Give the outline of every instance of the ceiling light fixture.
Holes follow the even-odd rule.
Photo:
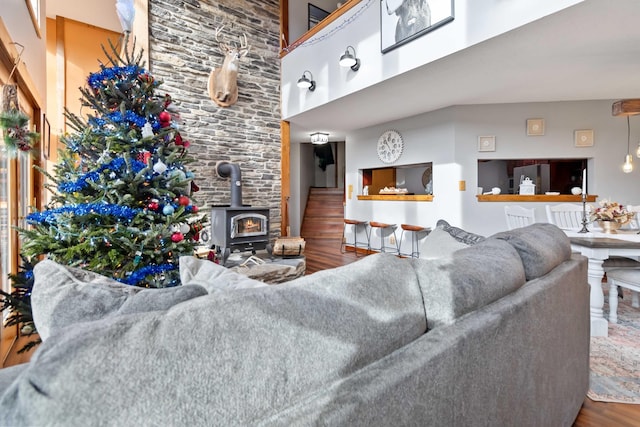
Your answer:
[[[303,73],[302,77],[297,81],[297,86],[302,89],[307,89],[310,91],[314,91],[316,87],[316,84],[310,71],[306,70]],[[305,77],[308,72],[309,78]]]
[[[624,173],[629,173],[633,171],[633,165],[632,163],[633,157],[630,153],[630,122],[629,115],[627,115],[627,126],[628,130],[627,141],[627,154],[625,157],[625,161],[622,168]]]
[[[340,58],[339,62],[340,66],[345,67],[350,67],[353,71],[357,71],[359,68],[361,63],[359,58],[356,57],[356,52],[353,46],[348,45],[346,49],[344,54]],[[354,51],[352,55],[349,51],[349,48]]]
[[[324,144],[329,142],[329,134],[327,133],[319,132],[315,132],[310,135],[311,137],[311,143],[314,144]]]

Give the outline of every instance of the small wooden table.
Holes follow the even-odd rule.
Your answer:
[[[640,235],[634,230],[625,231],[621,230],[616,234],[607,234],[597,231],[582,234],[575,231],[565,231],[570,240],[573,250],[589,258],[588,273],[588,281],[591,287],[590,292],[591,332],[591,336],[608,336],[608,323],[603,314],[604,296],[602,285],[602,279],[604,272],[602,265],[605,260],[612,256],[623,256],[635,258],[640,256]]]

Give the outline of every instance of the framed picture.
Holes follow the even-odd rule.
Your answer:
[[[48,120],[45,115],[43,118],[42,134],[43,148],[43,152],[45,159],[49,160],[51,157],[51,134],[50,125]]]
[[[380,0],[381,32],[381,52],[385,53],[395,48],[442,26],[454,19],[454,0]]]
[[[576,147],[590,147],[594,145],[594,134],[593,130],[589,129],[583,130],[574,130],[574,143]]]
[[[478,151],[481,152],[490,152],[495,151],[495,136],[479,136],[478,139]]]
[[[308,2],[308,29],[310,29],[316,25],[330,14],[326,11]]]
[[[540,136],[544,135],[545,129],[545,124],[544,119],[528,119],[526,122],[527,128],[526,126],[527,136]]]

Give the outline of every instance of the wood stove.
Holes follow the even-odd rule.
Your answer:
[[[215,169],[217,174],[222,178],[231,177],[231,205],[213,205],[211,212],[211,241],[212,247],[218,255],[222,265],[225,265],[230,253],[234,251],[251,251],[254,255],[257,250],[267,249],[269,242],[269,208],[252,207],[242,204],[241,173],[238,164],[226,162],[217,162]]]

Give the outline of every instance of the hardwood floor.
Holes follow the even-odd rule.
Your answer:
[[[640,427],[640,405],[597,402],[585,397],[582,408],[572,427]],[[340,240],[318,239],[311,239],[305,238],[306,242],[305,253],[307,264],[307,274],[326,269],[348,264],[357,260],[353,252],[340,253]]]

